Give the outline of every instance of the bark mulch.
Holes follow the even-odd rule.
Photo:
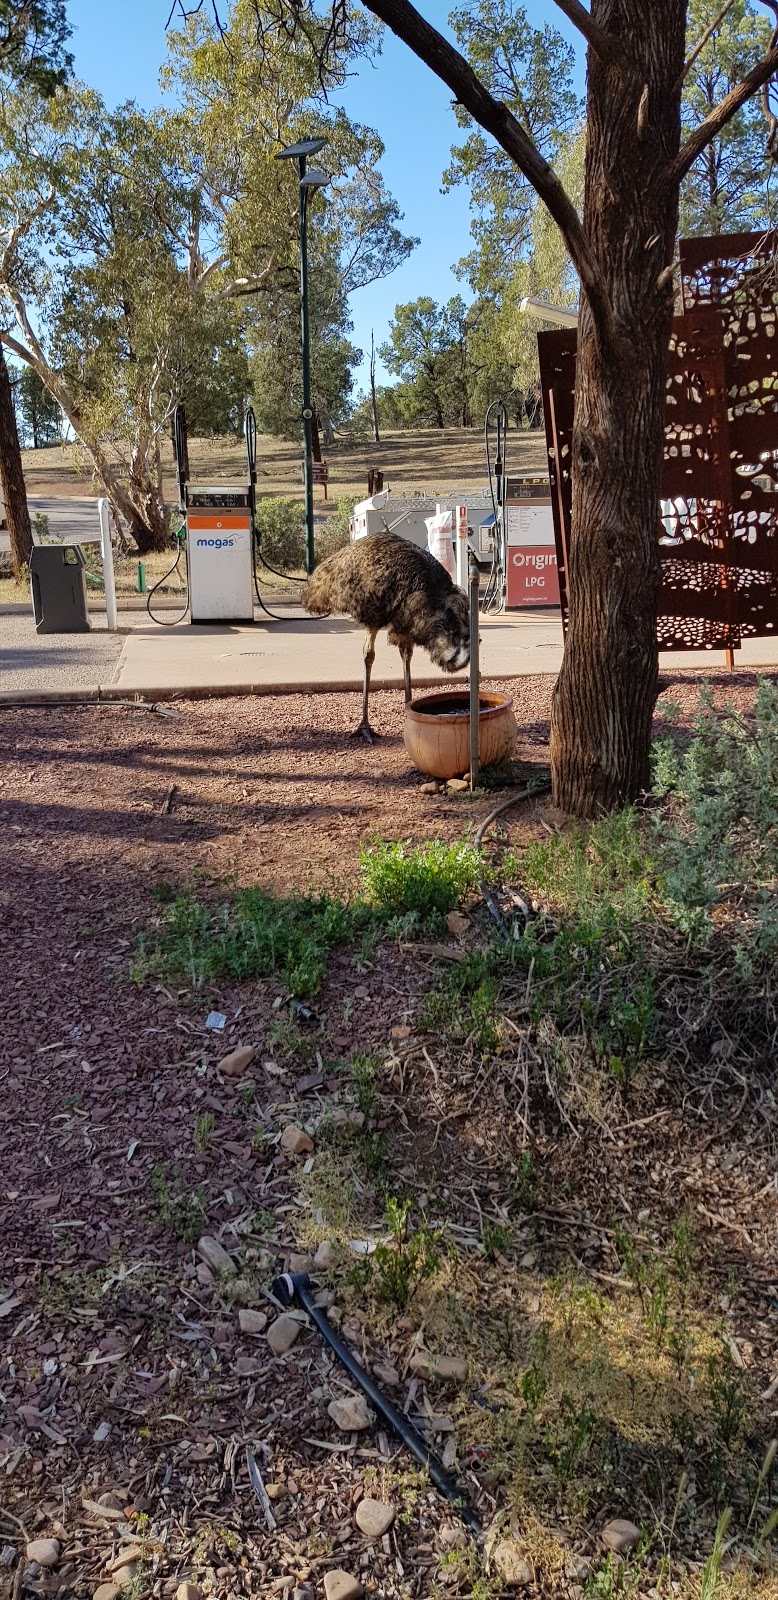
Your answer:
[[[172,1595],[183,1578],[218,1596],[321,1593],[325,1573],[341,1567],[387,1598],[473,1593],[467,1546],[454,1514],[384,1430],[340,1433],[326,1407],[350,1387],[316,1334],[304,1332],[287,1355],[272,1357],[263,1331],[241,1332],[240,1309],[277,1316],[268,1288],[274,1272],[320,1237],[329,1162],[338,1188],[338,1128],[360,1132],[353,1080],[342,1066],[357,1053],[380,1058],[375,1129],[390,1144],[393,1180],[428,1203],[433,1224],[445,1189],[448,1226],[461,1251],[463,1293],[483,1230],[483,1215],[501,1216],[507,1137],[515,1144],[528,1118],[548,1169],[544,1203],[516,1221],[530,1321],[534,1280],[573,1260],[605,1281],[617,1270],[604,1202],[618,1190],[631,1216],[673,1214],[680,1188],[716,1240],[714,1275],[737,1357],[765,1393],[777,1386],[774,1143],[765,1137],[765,1109],[739,1108],[735,1085],[726,1082],[689,1117],[681,1097],[651,1085],[644,1104],[608,1126],[594,1166],[556,1148],[554,1109],[530,1106],[520,1051],[495,1075],[472,1050],[452,1051],[418,1033],[419,1006],[440,965],[427,953],[386,941],[377,952],[335,951],[310,1023],[293,1019],[280,981],[211,985],[204,994],[132,975],[140,936],[153,921],[160,884],[217,896],[228,886],[257,884],[278,894],[355,888],[360,844],[370,837],[456,840],[473,829],[501,796],[425,796],[402,746],[400,697],[377,692],[370,717],[386,738],[372,749],[346,739],[359,713],[354,695],[185,703],[155,711],[118,706],[0,711],[2,1044],[0,1054],[0,1595],[94,1595],[101,1584],[125,1584],[132,1596]],[[319,1275],[333,1315],[406,1406],[443,1452],[464,1416],[458,1396],[412,1376],[407,1363],[425,1333],[416,1314],[367,1318],[341,1250],[332,1273]],[[544,768],[552,679],[515,682],[521,774]],[[449,1450],[485,1523],[505,1508],[500,1473],[472,1428]],[[535,1565],[533,1594],[576,1595],[599,1543],[560,1516],[554,1537],[572,1552],[566,1569]],[[392,1530],[372,1544],[355,1528],[354,1510],[365,1491],[403,1505]],[[559,820],[538,800],[512,823],[514,840],[540,836]],[[287,1123],[310,1126],[318,1149],[303,1160],[285,1155],[277,1140]],[[214,1277],[196,1250],[201,1233],[219,1237],[237,1270]],[[363,1213],[380,1223],[382,1174],[355,1166]],[[238,1079],[220,1072],[220,1060],[244,1043],[255,1048],[253,1065]],[[25,1541],[47,1537],[61,1545],[53,1567],[27,1563]],[[666,692],[688,714],[697,696],[694,675],[676,675]],[[717,695],[750,704],[754,679],[715,678]],[[271,1499],[263,1509],[248,1481],[245,1447],[252,1446]],[[212,1009],[228,1019],[219,1033],[205,1026]]]

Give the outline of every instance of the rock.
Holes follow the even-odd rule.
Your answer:
[[[404,1041],[410,1038],[412,1030],[408,1025],[397,1025],[391,1029],[391,1038],[400,1041]]]
[[[362,1584],[357,1578],[343,1570],[337,1569],[324,1575],[324,1587],[326,1600],[360,1600],[364,1593]]]
[[[205,1235],[200,1238],[197,1247],[197,1252],[210,1270],[214,1272],[225,1272],[235,1275],[237,1271],[235,1263],[219,1241],[212,1236]]]
[[[366,1497],[359,1504],[356,1511],[355,1518],[359,1530],[369,1539],[377,1539],[382,1537],[392,1525],[395,1517],[395,1509],[391,1504],[377,1500],[371,1497]]]
[[[470,928],[471,924],[470,919],[461,913],[452,910],[447,917],[447,926],[450,933],[458,937],[463,935]]]
[[[235,1363],[235,1367],[236,1375],[240,1377],[256,1377],[262,1369],[262,1364],[257,1358],[243,1355],[238,1357]]]
[[[197,1265],[196,1272],[196,1277],[199,1284],[206,1289],[211,1289],[215,1287],[215,1282],[214,1275],[204,1261],[200,1261]]]
[[[444,1523],[439,1526],[438,1535],[439,1542],[443,1549],[448,1551],[457,1549],[462,1550],[467,1549],[468,1539],[467,1535],[461,1524],[455,1523]]]
[[[102,1584],[94,1591],[93,1600],[115,1600],[121,1591],[117,1583],[107,1582]]]
[[[348,1120],[350,1125],[359,1128],[363,1128],[365,1124],[366,1118],[365,1113],[359,1110],[353,1110],[349,1113]]]
[[[344,1431],[361,1431],[369,1428],[374,1420],[365,1400],[361,1395],[354,1395],[332,1401],[328,1407],[328,1413],[337,1426]]]
[[[400,1377],[396,1368],[389,1363],[377,1362],[372,1365],[373,1374],[379,1381],[387,1386],[392,1388],[399,1387],[400,1383]]]
[[[620,1554],[625,1554],[632,1550],[639,1540],[641,1531],[639,1527],[629,1520],[619,1519],[613,1519],[604,1526],[601,1532],[601,1539],[606,1548]]]
[[[423,783],[420,787],[419,792],[426,795],[435,795],[440,792],[441,786],[436,780]]]
[[[336,1257],[336,1252],[334,1247],[330,1241],[325,1240],[321,1242],[317,1249],[313,1258],[314,1266],[322,1270],[328,1270],[334,1265]]]
[[[291,1600],[315,1600],[314,1591],[306,1586],[293,1589]]]
[[[313,1269],[314,1263],[313,1257],[307,1253],[290,1253],[287,1271],[293,1274],[302,1273],[311,1273]]]
[[[461,793],[470,789],[469,779],[463,778],[450,778],[447,783],[447,790],[452,793]]]
[[[28,1542],[26,1548],[26,1557],[28,1562],[35,1562],[39,1567],[46,1568],[55,1566],[58,1562],[61,1548],[59,1540],[52,1538],[41,1538]]]
[[[302,1155],[314,1152],[314,1144],[310,1137],[301,1129],[294,1125],[290,1124],[283,1131],[280,1141],[280,1147],[289,1153],[295,1155]]]
[[[129,1564],[134,1564],[143,1559],[144,1553],[143,1547],[136,1543],[130,1543],[120,1550],[115,1558],[107,1565],[107,1569],[114,1577],[115,1582],[122,1583],[122,1579],[118,1576],[120,1569]]]
[[[297,1319],[286,1313],[281,1313],[271,1324],[267,1331],[267,1341],[273,1355],[282,1355],[291,1349],[299,1336],[301,1329],[301,1324]]]
[[[494,1563],[508,1588],[519,1588],[530,1585],[534,1579],[533,1569],[515,1540],[508,1538],[500,1541],[494,1551]]]
[[[203,1600],[202,1591],[198,1585],[189,1581],[183,1581],[178,1586],[176,1590],[175,1600]]]
[[[250,1046],[236,1048],[218,1062],[218,1070],[228,1077],[239,1077],[253,1061],[255,1056],[255,1050]]]
[[[468,1373],[467,1363],[465,1359],[445,1355],[437,1357],[425,1351],[417,1351],[411,1357],[409,1365],[411,1371],[431,1379],[461,1383],[466,1382]]]
[[[282,1483],[273,1482],[266,1484],[266,1492],[270,1501],[279,1501],[286,1496],[287,1490],[286,1485]]]
[[[255,1335],[264,1332],[267,1327],[267,1316],[264,1312],[251,1308],[240,1308],[238,1316],[240,1331],[248,1335]]]
[[[130,1561],[117,1569],[114,1575],[114,1582],[122,1589],[130,1587],[133,1583],[137,1575],[138,1565],[136,1561]]]

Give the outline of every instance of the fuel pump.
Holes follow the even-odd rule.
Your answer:
[[[507,468],[508,413],[504,401],[493,401],[487,409],[484,430],[485,454],[494,518],[494,531],[492,565],[482,604],[483,611],[502,611],[506,603],[507,579],[505,508],[505,487]],[[494,460],[491,453],[492,432],[494,436]]]

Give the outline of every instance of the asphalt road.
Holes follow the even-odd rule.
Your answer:
[[[29,497],[28,504],[35,537],[35,517],[39,514],[47,517],[49,535],[62,541],[77,543],[99,540],[98,499],[84,497],[71,499],[47,497]],[[10,549],[10,540],[7,529],[0,529],[0,551]]]
[[[66,690],[110,684],[114,679],[124,640],[122,635],[107,633],[104,617],[92,617],[92,629],[89,633],[71,634],[37,634],[32,614],[9,614],[6,610],[0,617],[0,689],[5,693]]]

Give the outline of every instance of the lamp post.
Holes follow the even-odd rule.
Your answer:
[[[300,141],[278,152],[277,159],[297,159],[299,166],[299,226],[301,323],[304,455],[304,479],[306,534],[306,570],[309,575],[314,566],[313,487],[312,460],[312,418],[310,364],[310,340],[308,288],[307,229],[308,192],[326,187],[330,180],[322,170],[307,167],[308,158],[317,155],[329,141],[325,137]]]

